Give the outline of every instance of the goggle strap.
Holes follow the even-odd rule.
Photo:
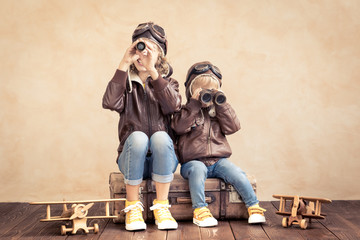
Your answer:
[[[148,30],[151,31],[152,35],[159,41],[163,43],[167,42],[166,41],[166,37],[165,34],[160,33],[159,31],[154,28],[154,24],[152,23],[147,23],[147,24],[143,26],[139,25],[135,30],[133,34],[133,38],[134,38],[140,35]],[[160,25],[159,27],[161,28]]]

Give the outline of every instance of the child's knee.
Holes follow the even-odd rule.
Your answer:
[[[192,161],[185,164],[190,164],[186,169],[186,170],[184,173],[187,177],[188,178],[194,177],[205,178],[207,177],[207,167],[202,162],[198,161]]]
[[[168,134],[166,132],[162,131],[157,131],[159,132],[155,132],[150,138],[150,145],[154,147],[164,147],[171,146],[172,144],[172,140]]]
[[[132,148],[138,150],[147,149],[149,140],[146,134],[140,131],[135,131],[128,137],[127,141],[130,141],[131,147]]]

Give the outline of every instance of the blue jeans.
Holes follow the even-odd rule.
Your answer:
[[[205,180],[208,178],[219,178],[232,185],[241,197],[247,207],[249,207],[255,204],[259,203],[254,191],[249,181],[246,176],[245,172],[225,158],[223,158],[213,165],[208,167],[202,162],[197,160],[193,160],[186,163],[181,166],[181,174],[184,178],[189,180],[189,185],[192,202],[192,206],[194,209],[204,207],[209,205],[205,201]]]
[[[169,135],[166,132],[162,131],[155,132],[150,138],[144,133],[139,131],[134,131],[126,140],[122,151],[118,159],[119,170],[123,173],[125,184],[134,185],[139,185],[143,179],[152,178],[154,181],[162,183],[170,183],[173,179],[173,174],[177,168],[178,162],[174,149],[173,142]],[[151,152],[151,156],[147,156],[149,148]]]

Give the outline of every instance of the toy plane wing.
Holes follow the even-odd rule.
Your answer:
[[[329,203],[333,202],[329,199],[325,198],[308,197],[307,197],[301,196],[298,198],[301,199],[309,201],[318,201],[324,203]],[[274,198],[288,200],[293,200],[295,197],[296,196],[288,195],[273,195]]]
[[[127,199],[123,198],[113,198],[115,199],[110,199],[92,200],[74,201],[56,201],[38,202],[31,202],[28,204],[37,205],[47,205],[64,204],[72,204],[89,203],[107,202],[124,201]]]

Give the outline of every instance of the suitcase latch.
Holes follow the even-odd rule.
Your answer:
[[[142,193],[143,187],[139,187],[139,198],[140,202],[143,202],[143,194]]]
[[[243,202],[241,198],[233,186],[230,186],[229,197],[229,203],[239,203]]]

